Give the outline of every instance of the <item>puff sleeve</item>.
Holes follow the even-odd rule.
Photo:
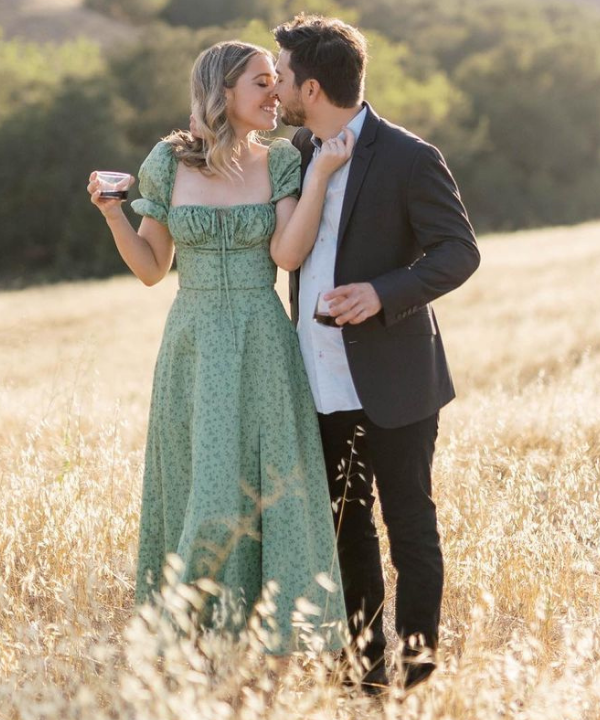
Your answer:
[[[167,224],[169,206],[174,173],[176,162],[170,146],[167,142],[160,141],[152,150],[140,167],[139,176],[139,190],[142,197],[133,201],[130,206],[137,214],[150,217],[163,224]]]
[[[300,165],[300,152],[287,140],[281,138],[274,140],[269,149],[269,161],[273,194],[270,202],[275,203],[284,198],[290,196],[298,198],[300,193],[301,178]]]

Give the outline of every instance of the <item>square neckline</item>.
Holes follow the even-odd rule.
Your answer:
[[[196,204],[187,203],[176,205],[172,205],[172,197],[177,168],[180,161],[174,155],[171,150],[172,161],[174,164],[174,168],[169,194],[169,205],[168,210],[169,214],[173,210],[181,208],[203,208],[209,210],[224,210],[266,206],[273,207],[272,199],[275,193],[271,164],[271,150],[278,140],[284,138],[274,138],[267,147],[267,163],[271,193],[270,199],[266,202],[244,203],[240,203],[228,205],[221,204],[219,205],[194,203]]]

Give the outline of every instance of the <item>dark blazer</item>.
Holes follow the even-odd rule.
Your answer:
[[[366,102],[367,115],[353,153],[340,221],[334,278],[335,286],[371,281],[384,307],[377,315],[357,325],[346,324],[341,331],[353,381],[365,413],[377,425],[388,428],[398,427],[424,419],[452,400],[455,394],[436,319],[430,302],[461,285],[478,268],[480,257],[474,234],[454,180],[439,150],[414,135],[381,119]],[[301,151],[303,176],[312,155],[311,131],[302,127],[291,141]],[[299,270],[290,274],[290,302],[293,322],[298,320]]]

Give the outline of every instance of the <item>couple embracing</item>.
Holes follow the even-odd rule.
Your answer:
[[[395,628],[401,640],[405,688],[418,683],[434,670],[443,582],[443,564],[430,484],[439,410],[455,396],[431,301],[461,285],[480,264],[475,239],[453,178],[437,148],[383,119],[362,99],[366,60],[366,42],[358,30],[336,19],[301,15],[273,31],[280,50],[276,63],[267,50],[240,42],[219,43],[198,56],[191,77],[192,112],[190,132],[176,131],[156,145],[140,169],[140,198],[132,206],[143,218],[136,233],[115,201],[101,200],[95,173],[90,178],[91,201],[101,210],[127,265],[146,285],[155,284],[168,273],[176,250],[180,288],[170,312],[155,370],[148,434],[141,518],[136,600],[143,602],[160,588],[165,555],[176,552],[182,560],[182,583],[210,576],[251,609],[265,584],[275,580],[279,645],[271,651],[284,656],[299,648],[291,618],[298,596],[326,609],[319,621],[344,620],[364,657],[363,689],[375,693],[388,684],[382,616],[384,588],[378,537],[373,518],[374,489],[376,485],[397,579]],[[292,326],[274,290],[276,266],[289,271]],[[256,133],[275,129],[278,108],[284,123],[299,127],[291,143],[280,138],[264,145]],[[318,297],[328,307],[329,319],[315,313]]]

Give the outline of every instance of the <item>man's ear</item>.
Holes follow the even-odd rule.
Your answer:
[[[308,78],[304,83],[302,87],[302,91],[305,101],[312,102],[316,101],[320,95],[321,89],[320,84],[316,79]]]

